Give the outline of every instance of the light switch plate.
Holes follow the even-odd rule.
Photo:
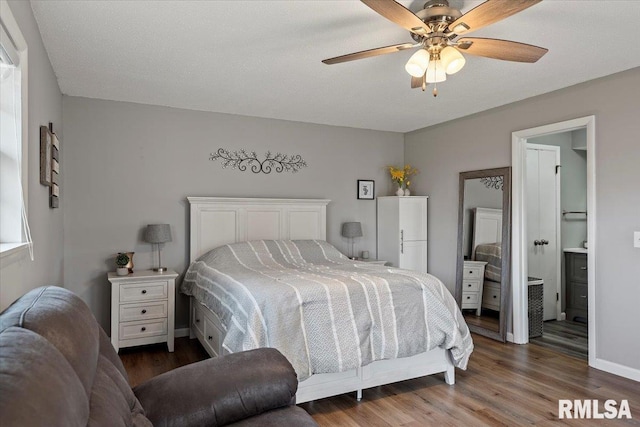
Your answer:
[[[634,234],[634,247],[636,248],[640,248],[640,231],[635,231]]]

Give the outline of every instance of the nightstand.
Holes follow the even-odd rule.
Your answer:
[[[170,269],[162,273],[149,270],[135,272],[125,276],[119,276],[114,272],[108,273],[108,279],[111,284],[111,342],[117,352],[120,348],[154,343],[167,342],[169,352],[174,352],[175,294],[175,280],[178,274]]]
[[[484,272],[487,262],[481,261],[464,261],[461,309],[467,309],[471,308],[476,310],[476,315],[479,316],[481,312],[481,307],[483,292]]]

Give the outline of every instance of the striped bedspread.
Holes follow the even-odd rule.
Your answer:
[[[190,266],[181,287],[182,292],[196,298],[219,316],[226,334],[223,341],[223,349],[231,353],[261,347],[276,347],[290,360],[301,381],[314,374],[340,372],[363,366],[377,360],[412,356],[439,346],[450,350],[455,366],[465,369],[473,347],[471,336],[454,299],[440,280],[431,275],[350,260],[327,242],[311,240],[281,241],[252,241],[223,246],[209,252]]]
[[[501,275],[502,263],[502,257],[501,250],[502,246],[500,242],[497,243],[481,244],[476,247],[475,256],[475,260],[480,261],[485,261],[488,263],[485,268],[485,279],[500,283],[502,279]]]

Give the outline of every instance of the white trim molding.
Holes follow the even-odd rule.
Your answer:
[[[585,128],[587,135],[587,183],[588,239],[589,243],[588,256],[588,295],[595,295],[596,281],[596,252],[597,248],[596,235],[596,185],[595,152],[595,116],[587,116],[580,118],[519,131],[512,133],[512,175],[513,179],[512,196],[512,287],[513,309],[513,342],[519,344],[528,344],[528,302],[526,297],[527,275],[526,224],[526,145],[527,139]],[[596,359],[596,328],[597,310],[595,298],[591,297],[588,301],[589,366],[615,373],[609,369],[614,364]]]

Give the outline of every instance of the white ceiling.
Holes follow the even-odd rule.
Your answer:
[[[640,0],[612,1],[546,0],[505,20],[473,33],[473,36],[507,39],[545,47],[550,51],[536,64],[523,64],[468,56],[465,68],[438,86],[439,97],[409,87],[410,79],[403,66],[414,50],[330,66],[320,63],[322,59],[382,46],[412,41],[408,33],[356,0],[316,1],[76,1],[30,1],[62,92],[68,95],[360,128],[407,132],[631,68],[640,66],[639,36]],[[451,0],[451,5],[467,12],[481,1]],[[400,2],[413,11],[421,9],[424,0]]]

